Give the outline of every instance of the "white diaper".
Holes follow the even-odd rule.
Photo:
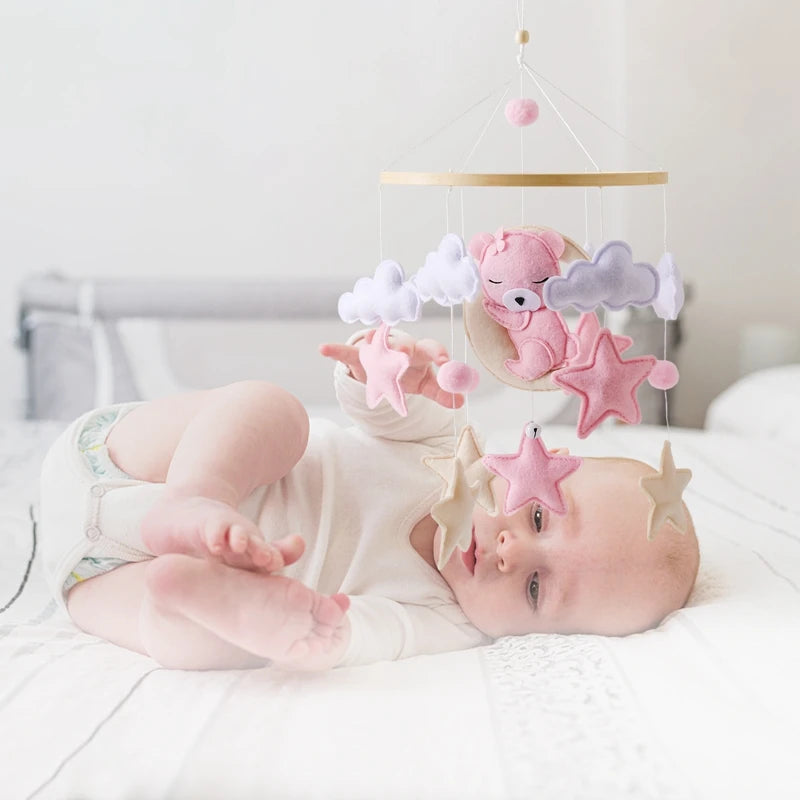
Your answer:
[[[71,424],[50,448],[42,467],[39,523],[38,530],[47,581],[56,600],[66,610],[66,593],[76,583],[126,563],[142,561],[153,557],[140,539],[141,520],[163,493],[165,486],[132,479],[114,465],[108,455],[105,440],[116,423],[137,404],[128,403],[88,412]]]

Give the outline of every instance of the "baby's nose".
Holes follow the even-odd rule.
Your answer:
[[[498,535],[496,551],[498,569],[502,572],[507,572],[512,569],[518,557],[518,552],[520,548],[520,543],[517,537],[508,530],[503,529]]]

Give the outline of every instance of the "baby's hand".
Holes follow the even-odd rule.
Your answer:
[[[400,379],[400,388],[407,393],[422,395],[448,408],[460,408],[464,402],[463,395],[446,392],[438,384],[433,365],[440,366],[449,360],[446,347],[432,339],[417,340],[407,334],[391,331],[389,338],[389,344],[393,350],[408,354],[410,361],[408,368]],[[339,361],[345,364],[354,378],[362,383],[366,382],[366,375],[358,355],[360,347],[372,341],[377,330],[370,330],[364,338],[352,345],[337,343],[327,343],[320,346],[319,350],[322,355]]]

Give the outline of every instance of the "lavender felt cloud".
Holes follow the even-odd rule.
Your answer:
[[[415,285],[423,302],[432,299],[441,306],[452,306],[467,300],[473,300],[479,288],[479,278],[476,264],[468,253],[461,237],[449,232],[442,239],[436,251],[428,253],[423,267],[411,278],[411,282]]]
[[[544,286],[543,298],[547,307],[557,311],[572,305],[581,312],[589,312],[602,305],[611,310],[619,310],[629,305],[640,306],[649,305],[657,295],[659,287],[659,275],[652,265],[642,262],[634,263],[630,246],[624,241],[610,241],[601,246],[593,255],[592,261],[576,260],[569,267],[565,277],[551,277]]]
[[[374,278],[362,277],[357,280],[352,291],[341,295],[338,302],[338,312],[341,319],[349,323],[359,321],[364,324],[371,325],[383,322],[391,326],[401,321],[414,321],[418,319],[421,311],[421,299],[415,287],[407,280],[400,264],[392,260],[383,260],[376,269]]]
[[[685,297],[683,284],[680,272],[674,261],[672,254],[667,252],[663,254],[656,267],[660,280],[659,290],[652,304],[656,314],[661,318],[667,320],[675,320],[684,304]]]

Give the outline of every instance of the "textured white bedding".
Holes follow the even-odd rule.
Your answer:
[[[676,462],[695,471],[687,495],[701,542],[703,560],[698,585],[689,605],[652,632],[620,639],[585,636],[533,636],[503,640],[481,649],[314,675],[284,674],[274,671],[186,673],[161,670],[154,662],[81,633],[55,611],[35,561],[18,599],[0,614],[0,792],[2,798],[474,798],[792,798],[800,796],[800,543],[799,454],[776,443],[694,431],[671,432]],[[19,424],[0,426],[1,609],[23,584],[32,542],[28,513],[40,456],[59,428]],[[627,454],[657,463],[664,429],[611,427],[577,444],[570,429],[547,429],[548,445],[567,444],[580,454]],[[493,451],[517,448],[518,429],[490,438]]]

